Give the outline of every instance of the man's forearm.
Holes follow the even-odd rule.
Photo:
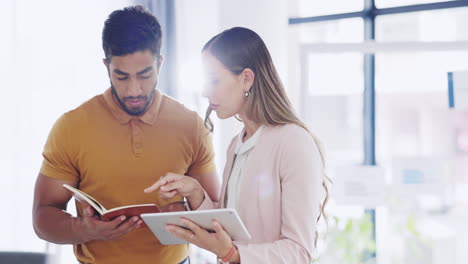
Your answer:
[[[81,230],[81,224],[79,219],[58,208],[50,206],[40,206],[36,211],[34,217],[34,228],[36,233],[41,239],[58,244],[79,244],[87,242]]]

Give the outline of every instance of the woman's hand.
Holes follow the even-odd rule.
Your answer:
[[[194,244],[200,247],[212,252],[220,258],[225,257],[230,251],[233,246],[233,243],[231,238],[224,230],[219,223],[215,220],[213,220],[212,225],[214,233],[209,232],[191,221],[185,218],[181,218],[181,223],[190,229],[190,230],[185,229],[175,225],[167,225],[166,229],[177,237],[185,240],[190,243]]]
[[[159,196],[163,199],[171,199],[178,194],[187,198],[191,208],[194,209],[198,208],[204,200],[204,191],[202,187],[199,182],[195,179],[189,176],[181,175],[172,173],[168,173],[157,181],[151,186],[144,190],[145,193],[149,193],[159,189]]]

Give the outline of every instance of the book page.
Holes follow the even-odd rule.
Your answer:
[[[104,214],[107,211],[98,201],[88,194],[67,184],[63,184],[64,187],[72,192],[74,197],[78,202],[92,206],[100,215]]]
[[[127,208],[144,207],[155,207],[156,210],[157,208],[159,212],[159,210],[157,206],[154,204],[141,204],[137,205],[129,205],[125,206],[117,207],[110,209],[104,211],[104,213],[107,213],[119,210],[127,209]]]
[[[125,217],[140,216],[141,214],[152,213],[158,213],[160,212],[158,208],[155,204],[142,204],[140,205],[132,205],[113,208],[107,211],[102,215],[102,219],[105,220],[110,221],[116,217],[123,215],[127,216]]]

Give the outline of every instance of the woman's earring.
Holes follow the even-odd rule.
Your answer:
[[[250,93],[249,91],[246,91],[244,94],[245,99],[247,99],[249,97]]]

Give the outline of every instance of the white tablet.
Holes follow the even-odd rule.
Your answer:
[[[173,224],[183,227],[187,227],[180,222],[181,217],[184,217],[196,223],[201,227],[209,231],[213,231],[212,226],[212,220],[217,220],[234,241],[246,241],[252,238],[237,213],[234,209],[213,209],[211,210],[207,210],[185,211],[175,212],[159,213],[141,214],[141,217],[147,225],[163,245],[180,244],[186,244],[188,242],[175,236],[166,230],[166,224]]]

